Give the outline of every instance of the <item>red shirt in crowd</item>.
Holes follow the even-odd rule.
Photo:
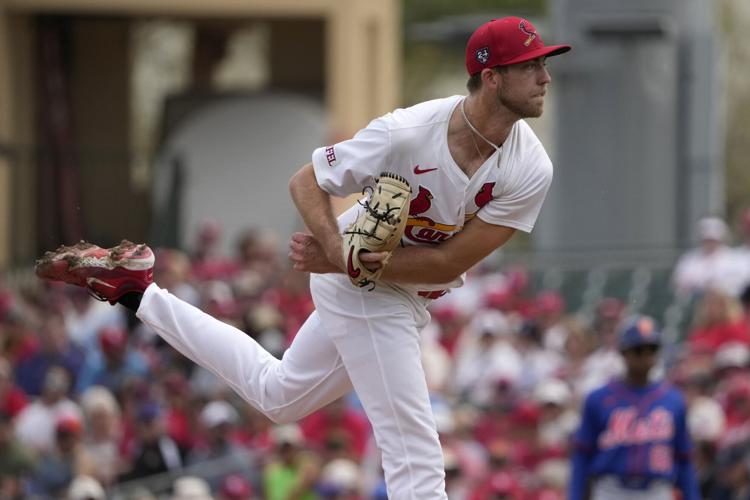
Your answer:
[[[750,327],[743,321],[732,323],[723,323],[712,325],[702,328],[697,328],[691,331],[687,341],[690,347],[693,352],[705,352],[713,354],[723,345],[730,342],[738,342],[750,346]]]

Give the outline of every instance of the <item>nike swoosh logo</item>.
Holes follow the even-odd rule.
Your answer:
[[[416,164],[413,170],[414,174],[418,175],[436,170],[438,169],[436,168],[420,169],[420,166]]]
[[[347,271],[350,277],[356,279],[361,274],[361,270],[354,267],[353,262],[353,255],[354,247],[351,247],[348,255],[347,264]]]
[[[86,279],[87,284],[90,286],[94,284],[98,284],[111,288],[116,288],[115,286],[98,279],[93,277],[90,277]]]

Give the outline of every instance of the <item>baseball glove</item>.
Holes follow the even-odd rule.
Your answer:
[[[351,282],[357,287],[374,286],[381,275],[390,257],[392,251],[400,244],[408,217],[411,189],[407,181],[402,177],[393,173],[383,172],[378,179],[374,188],[368,186],[362,194],[369,194],[369,198],[359,203],[363,208],[356,219],[344,232],[344,256],[347,266],[347,273]],[[380,268],[375,271],[368,270],[359,259],[360,252],[388,252]]]

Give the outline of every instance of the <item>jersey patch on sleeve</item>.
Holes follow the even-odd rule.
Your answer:
[[[327,146],[325,149],[326,159],[329,167],[333,167],[337,165],[338,163],[334,146],[332,144],[331,146]]]

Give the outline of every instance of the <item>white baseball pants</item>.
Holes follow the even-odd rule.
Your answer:
[[[381,285],[371,292],[355,289],[342,277],[330,275],[312,275],[311,284],[316,310],[307,320],[280,361],[273,357],[245,333],[212,317],[152,284],[145,292],[136,315],[181,353],[226,381],[246,401],[277,423],[293,422],[339,398],[354,388],[362,402],[373,428],[376,441],[381,451],[389,498],[393,500],[447,499],[445,492],[443,457],[430,405],[428,392],[420,357],[419,332],[430,320],[423,299]]]
[[[674,500],[673,485],[665,481],[655,481],[649,488],[642,490],[638,490],[628,489],[622,486],[618,479],[610,476],[597,479],[593,484],[591,496],[592,500]]]

